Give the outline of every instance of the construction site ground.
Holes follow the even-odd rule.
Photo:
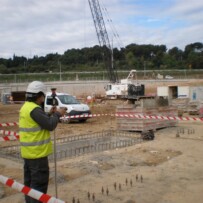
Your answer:
[[[133,146],[89,154],[61,161],[57,161],[57,174],[58,181],[57,185],[58,191],[58,198],[67,202],[73,202],[73,197],[77,200],[74,202],[86,203],[93,202],[92,196],[94,192],[95,198],[94,202],[101,203],[189,203],[193,202],[197,203],[201,203],[203,198],[203,132],[202,121],[181,121],[174,127],[160,129],[155,132],[155,139],[152,141],[147,141]],[[76,122],[67,124],[60,123],[55,132],[56,138],[103,131],[104,130],[116,130],[116,116],[100,116],[90,119],[84,123],[80,123]],[[4,158],[0,158],[0,174],[4,176],[9,177],[23,184],[23,164]],[[18,104],[4,105],[0,104],[0,123],[11,122],[18,122],[19,110],[22,104]],[[20,203],[24,202],[24,198],[23,194],[0,183],[0,203],[6,203],[11,202]],[[96,103],[90,106],[92,113],[111,114],[115,114],[117,104],[125,104],[124,102],[115,100],[110,101],[105,101]],[[48,192],[51,196],[55,196],[54,171],[54,164],[50,162],[50,179]],[[16,145],[18,141],[0,142],[1,147],[5,146]],[[11,131],[18,131],[18,127],[5,127],[0,129]],[[88,191],[90,194],[90,201],[88,198]],[[114,186],[115,182],[117,186],[116,191]],[[102,194],[102,186],[104,189],[104,194]],[[179,131],[179,137],[176,135]],[[107,196],[107,187],[109,193]],[[185,114],[182,116],[189,116]],[[52,138],[54,134],[52,131]],[[143,179],[141,182],[141,175]]]

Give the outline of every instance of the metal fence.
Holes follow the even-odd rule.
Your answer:
[[[32,73],[10,74],[0,74],[0,83],[18,83],[29,82],[34,80],[38,80],[46,82],[63,81],[77,81],[82,80],[80,81],[103,80],[109,80],[108,75],[106,71],[86,71],[82,72],[70,72],[38,73]],[[187,69],[183,69],[177,70],[172,69],[168,70],[137,70],[137,75],[138,79],[156,79],[158,74],[163,76],[164,78],[167,74],[172,76],[176,79],[203,79],[203,69],[193,70]],[[131,70],[118,70],[118,75],[120,79],[126,78]]]
[[[58,161],[63,160],[68,158],[77,157],[86,154],[100,152],[107,150],[112,150],[117,148],[121,148],[130,146],[143,142],[143,139],[141,139],[140,134],[135,132],[131,133],[130,132],[118,131],[114,131],[110,130],[112,131],[105,131],[89,134],[82,135],[78,135],[74,136],[61,138],[56,140],[56,156]],[[0,149],[0,156],[4,158],[10,159],[15,161],[22,162],[22,159],[20,155],[20,147],[19,145],[17,146],[5,147]],[[52,154],[49,158],[50,162],[54,162],[54,157]]]

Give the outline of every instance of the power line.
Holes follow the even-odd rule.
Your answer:
[[[114,25],[113,20],[111,18],[107,9],[103,3],[104,2],[100,1],[101,3],[102,8],[103,12],[103,13],[105,16],[106,20],[108,23],[112,32],[113,36],[116,40],[118,44],[119,48],[124,47],[123,43],[121,39],[115,26]]]

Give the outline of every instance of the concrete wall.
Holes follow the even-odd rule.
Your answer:
[[[92,95],[96,94],[105,95],[105,91],[104,86],[109,82],[105,81],[76,81],[72,82],[45,82],[46,88],[47,88],[47,92],[50,91],[51,87],[56,87],[58,92],[63,92],[71,94],[75,96],[83,96]],[[0,84],[0,95],[2,95],[2,93],[8,93],[12,91],[26,91],[26,89],[29,83],[12,83],[8,84]]]
[[[190,100],[193,101],[203,101],[203,86],[198,86],[200,87],[191,87],[190,90]]]

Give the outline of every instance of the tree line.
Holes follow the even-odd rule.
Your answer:
[[[184,50],[179,49],[178,47],[174,47],[168,50],[165,45],[144,45],[130,44],[125,47],[120,49],[116,48],[113,49],[114,66],[119,70],[129,70],[133,69],[140,70],[146,69],[151,70],[184,69],[203,69],[203,43],[197,42],[190,44],[186,45]],[[48,54],[45,56],[35,56],[32,58],[27,58],[23,56],[16,56],[14,53],[13,58],[8,59],[0,58],[0,73],[3,74],[29,73],[50,72],[59,72],[59,70],[63,72],[70,71],[102,71],[106,70],[105,68],[103,56],[103,50],[106,48],[95,45],[94,47],[78,49],[70,49],[64,52],[64,54],[52,53]]]

